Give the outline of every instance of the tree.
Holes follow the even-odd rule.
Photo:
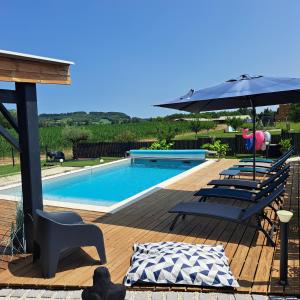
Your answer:
[[[227,125],[231,126],[236,132],[241,126],[242,128],[242,126],[244,122],[243,120],[239,118],[233,117],[234,118],[229,118],[227,121]]]
[[[191,131],[195,132],[195,136],[196,140],[197,138],[198,133],[202,130],[207,130],[207,134],[209,130],[215,128],[215,123],[212,121],[204,121],[196,120],[191,122],[190,121],[190,126],[189,126]]]
[[[203,128],[200,121],[198,120],[193,120],[195,121],[191,121],[189,125],[191,132],[192,130],[195,134],[195,139],[197,139],[197,136],[198,134]]]
[[[216,127],[216,123],[212,121],[206,121],[202,122],[202,124],[203,130],[204,128],[207,132],[208,133],[210,129],[212,129]]]
[[[167,144],[172,143],[170,142],[174,139],[178,132],[178,128],[173,128],[169,126],[167,127],[163,127],[157,128],[157,137],[158,141],[166,141]]]
[[[252,110],[248,108],[240,108],[236,111],[241,115],[252,115]]]
[[[79,142],[84,141],[85,141],[91,138],[92,135],[90,131],[89,130],[78,127],[65,127],[62,131],[62,138],[66,141],[70,142],[72,145],[73,155],[73,159],[77,159],[78,158],[75,150],[76,150],[77,147]]]
[[[288,114],[288,116],[289,120],[295,122],[299,122],[300,120],[300,103],[294,103],[296,104],[291,104],[290,107]]]

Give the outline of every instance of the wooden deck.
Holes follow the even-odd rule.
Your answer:
[[[220,243],[224,244],[226,254],[229,258],[231,268],[240,285],[237,290],[224,290],[246,293],[292,295],[300,295],[299,256],[299,186],[300,166],[296,163],[291,164],[291,176],[286,188],[285,203],[285,208],[293,210],[294,214],[291,224],[289,246],[289,285],[285,288],[278,285],[279,267],[279,246],[278,233],[276,237],[277,243],[276,248],[266,245],[266,240],[263,234],[257,232],[253,229],[231,223],[208,218],[192,217],[187,217],[185,221],[179,222],[174,231],[170,234],[169,227],[173,217],[166,212],[179,201],[197,200],[193,195],[194,191],[206,185],[209,180],[218,177],[219,171],[228,167],[233,164],[235,160],[221,160],[171,185],[166,189],[158,191],[112,215],[88,211],[78,211],[87,222],[92,222],[100,226],[104,233],[108,259],[107,266],[111,273],[113,282],[121,282],[129,266],[133,243],[138,242],[179,241],[191,243],[200,243],[211,244]],[[9,257],[3,257],[0,263],[0,285],[5,286],[21,286],[58,289],[65,288],[79,288],[91,285],[93,272],[97,264],[97,256],[94,247],[86,247],[61,260],[56,277],[51,279],[43,279],[39,267],[31,263],[31,256],[16,257],[11,262]],[[0,221],[1,227],[0,238],[9,227],[14,218],[15,202],[0,200]],[[180,286],[135,286],[134,289],[144,289],[156,291],[170,290],[177,291],[225,292],[221,289],[203,288]],[[45,210],[58,210],[58,208],[46,207]]]

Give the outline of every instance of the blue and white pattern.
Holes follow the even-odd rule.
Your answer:
[[[214,246],[197,244],[196,245],[176,242],[161,242],[157,243],[134,244],[134,253],[131,260],[131,265],[124,279],[124,285],[130,286],[137,282],[164,284],[195,285],[200,286],[229,287],[239,287],[238,283],[231,272],[228,264],[228,260],[225,255],[223,245],[218,245]]]

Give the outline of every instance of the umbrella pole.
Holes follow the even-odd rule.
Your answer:
[[[253,127],[253,181],[257,180],[256,179],[256,173],[255,169],[256,165],[256,146],[255,148],[256,140],[256,109],[252,101],[253,100],[249,100],[251,101],[252,109]]]

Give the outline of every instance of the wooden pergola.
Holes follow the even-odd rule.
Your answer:
[[[16,149],[20,152],[22,186],[25,234],[27,249],[30,253],[33,249],[33,220],[36,209],[43,209],[43,203],[41,173],[39,138],[36,83],[53,84],[65,84],[69,85],[71,83],[70,72],[70,66],[73,62],[7,51],[0,50],[0,81],[15,82],[15,90],[0,89],[0,111],[14,129],[18,134],[18,139],[14,138],[4,127],[0,125],[0,134]],[[13,117],[4,105],[5,103],[16,104],[17,112],[17,120]]]

